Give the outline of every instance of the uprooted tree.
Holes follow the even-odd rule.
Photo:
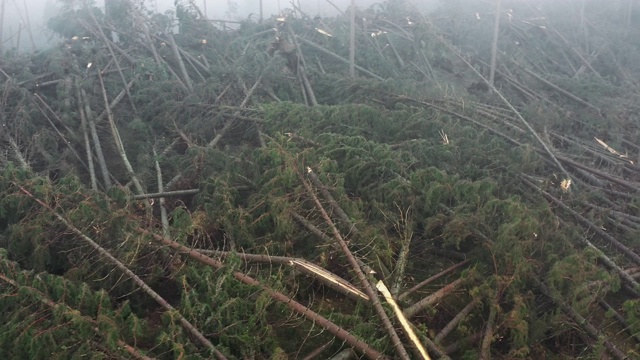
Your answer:
[[[409,2],[394,1],[334,18],[313,18],[300,9],[261,22],[245,21],[233,27],[206,19],[192,1],[178,2],[175,14],[153,14],[135,1],[114,1],[106,11],[70,1],[48,26],[64,40],[51,48],[31,55],[5,51],[1,60],[0,244],[0,352],[14,358],[166,358],[269,359],[328,358],[343,352],[369,358],[576,358],[633,358],[639,356],[640,233],[637,96],[640,59],[636,11],[629,2],[572,1],[545,7],[503,0],[500,6],[449,1],[427,16]],[[354,25],[354,57],[350,59],[350,25]],[[492,62],[492,40],[498,48]]]

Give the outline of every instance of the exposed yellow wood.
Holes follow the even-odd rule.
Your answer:
[[[404,329],[408,336],[420,353],[425,360],[431,360],[426,350],[413,330],[411,325],[405,317],[403,312],[393,298],[390,292],[382,280],[379,280],[376,287],[383,295],[387,301],[392,307],[397,317]]]

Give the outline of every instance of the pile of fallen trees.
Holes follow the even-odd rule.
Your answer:
[[[300,9],[259,22],[245,21],[232,30],[206,18],[191,2],[179,3],[174,15],[151,14],[132,2],[122,1],[105,15],[97,8],[68,6],[49,26],[65,40],[36,54],[5,54],[0,64],[2,75],[0,185],[0,348],[14,358],[91,357],[260,359],[365,358],[475,358],[612,357],[620,359],[637,356],[640,307],[637,192],[640,182],[637,124],[633,111],[634,69],[618,52],[614,34],[633,39],[634,29],[616,23],[625,10],[603,14],[601,24],[591,22],[600,5],[587,1],[576,23],[559,16],[577,3],[543,10],[514,2],[510,11],[486,7],[460,9],[453,1],[427,18],[408,3],[397,2],[332,18],[313,18]]]

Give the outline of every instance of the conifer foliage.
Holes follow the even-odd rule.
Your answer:
[[[570,1],[551,4],[503,0],[499,2],[446,1],[430,14],[408,1],[394,0],[332,18],[312,17],[300,8],[260,21],[249,19],[238,24],[209,20],[192,1],[177,1],[175,13],[159,14],[147,10],[142,1],[111,1],[105,12],[91,4],[68,1],[48,26],[62,40],[50,48],[29,55],[6,50],[0,59],[0,145],[0,353],[8,358],[308,359],[350,354],[364,358],[505,359],[640,357],[639,250],[640,215],[638,204],[640,144],[634,94],[638,92],[637,14],[631,2]]]

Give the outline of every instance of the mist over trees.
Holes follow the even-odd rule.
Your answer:
[[[640,11],[632,0],[519,1],[513,0],[420,2],[392,0],[369,6],[333,2],[341,11],[316,17],[326,2],[301,3],[275,16],[254,17],[243,2],[229,14],[227,5],[212,8],[201,1],[178,0],[169,12],[159,9],[172,4],[125,0],[98,2],[67,0],[44,4],[44,15],[25,10],[36,2],[5,1],[0,71],[0,354],[9,359],[354,359],[640,359],[640,111]],[[9,16],[11,6],[23,13]],[[26,19],[14,29],[16,18]]]
[[[4,11],[1,36],[4,49],[17,49],[21,51],[30,51],[47,48],[60,39],[48,27],[49,20],[57,14],[66,6],[84,6],[85,0],[2,0],[0,4]],[[294,5],[310,16],[335,16],[347,10],[350,5],[350,0],[335,0],[329,2],[325,0],[298,0],[293,4],[286,0],[194,0],[190,1],[200,8],[202,12],[210,19],[241,21],[251,18],[257,20],[262,12],[263,16],[267,18],[292,10]],[[175,0],[135,0],[137,4],[145,6],[147,10],[162,14],[168,12],[175,15],[176,5]],[[365,9],[374,6],[383,6],[383,2],[376,0],[357,0],[355,3],[358,8]],[[440,0],[428,0],[418,2],[421,10],[433,9]],[[116,3],[120,0],[91,0],[87,2],[104,10],[106,1]]]

